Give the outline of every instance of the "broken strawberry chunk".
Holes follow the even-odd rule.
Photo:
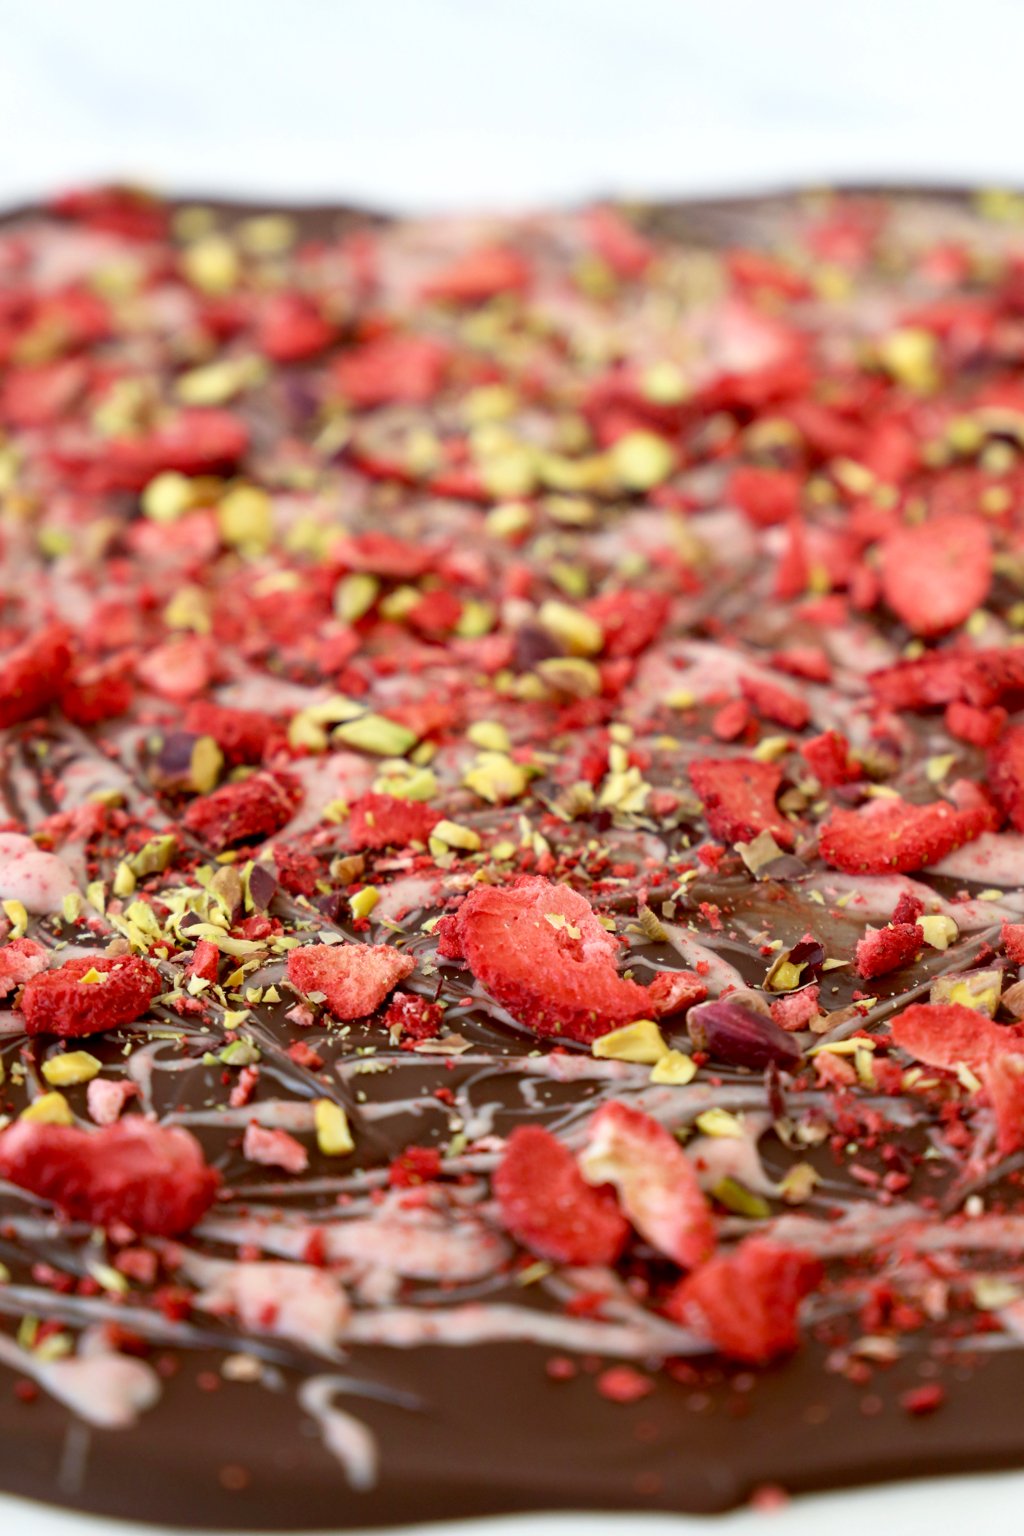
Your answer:
[[[895,923],[879,930],[868,929],[856,946],[856,970],[862,978],[869,979],[886,974],[912,962],[925,943],[924,932],[917,923]]]
[[[198,700],[189,705],[183,724],[184,730],[195,735],[212,737],[231,766],[259,764],[267,750],[283,740],[283,734],[272,717],[262,712],[225,706],[206,700]]]
[[[48,968],[47,952],[44,947],[33,940],[23,937],[11,941],[0,948],[0,1000]]]
[[[945,711],[944,722],[949,733],[956,739],[981,748],[992,747],[999,738],[1007,719],[1007,711],[1001,706],[996,705],[988,708],[982,708],[957,700],[948,703]]]
[[[423,284],[420,292],[424,298],[469,305],[483,303],[501,294],[524,292],[530,285],[532,275],[530,266],[518,252],[505,246],[489,245],[465,252]]]
[[[799,1346],[799,1312],[802,1301],[823,1283],[823,1267],[817,1259],[802,1251],[756,1236],[745,1238],[733,1252],[715,1257],[677,1286],[665,1308],[676,1321],[699,1332],[726,1358],[750,1364],[764,1364],[793,1351]]]
[[[1002,1157],[1010,1156],[1024,1147],[1024,1054],[1007,1052],[992,1055],[982,1071],[982,1078],[995,1115],[997,1132],[996,1143],[997,1153]]]
[[[1024,1042],[1012,1027],[999,1025],[979,1011],[959,1003],[937,1004],[912,1004],[891,1020],[890,1030],[893,1041],[915,1059],[929,1066],[953,1071],[960,1062],[978,1073],[997,1055],[1024,1052]]]
[[[65,678],[59,694],[59,708],[68,720],[82,727],[87,727],[113,719],[125,713],[131,706],[135,691],[132,677],[122,658],[116,657],[108,660],[75,666]]]
[[[383,1023],[386,1029],[397,1033],[400,1043],[437,1038],[445,1014],[441,1006],[417,994],[398,991],[394,995],[385,1015]]]
[[[677,1139],[655,1119],[623,1103],[612,1100],[601,1107],[590,1122],[587,1145],[579,1157],[580,1172],[590,1185],[614,1185],[622,1210],[638,1233],[660,1252],[687,1270],[704,1262],[715,1248],[715,1224],[691,1163]]]
[[[492,1180],[503,1224],[515,1239],[542,1257],[561,1263],[581,1265],[614,1263],[624,1248],[630,1229],[610,1190],[593,1188],[585,1180],[571,1152],[548,1131],[538,1126],[524,1126],[512,1131]]]
[[[787,729],[797,731],[802,730],[810,721],[811,713],[806,701],[782,687],[763,679],[747,676],[740,679],[740,690],[743,697],[761,718],[781,725]]]
[[[909,873],[937,863],[949,853],[970,842],[992,826],[992,813],[983,803],[960,809],[945,800],[921,806],[889,797],[876,799],[857,811],[836,809],[819,830],[819,852],[826,863],[848,873],[880,874],[889,871]]]
[[[727,485],[726,499],[737,506],[755,527],[765,527],[787,522],[798,516],[803,492],[803,479],[793,471],[757,466],[740,466],[732,472]]]
[[[164,989],[159,971],[137,955],[113,957],[78,957],[70,959],[57,969],[41,972],[28,980],[21,995],[20,1005],[28,1035],[46,1033],[64,1037],[76,1037],[99,1033],[132,1023],[146,1012],[153,998]]]
[[[987,783],[997,803],[1018,831],[1024,831],[1024,726],[1016,725],[1006,729],[988,755]]]
[[[188,1232],[212,1205],[221,1181],[220,1175],[206,1164],[200,1143],[183,1128],[165,1128],[136,1115],[89,1132],[70,1126],[19,1121],[0,1135],[0,1176],[57,1206],[69,1219],[106,1227],[120,1222],[140,1233],[171,1237]]]
[[[332,375],[335,386],[356,409],[369,409],[392,403],[420,404],[431,400],[440,391],[449,362],[449,350],[435,339],[423,336],[391,334],[378,337],[340,355],[333,363]]]
[[[774,802],[782,782],[782,771],[776,764],[738,757],[729,759],[697,759],[690,764],[690,776],[695,791],[703,803],[705,816],[712,834],[726,842],[750,841],[761,832],[770,832],[782,848],[792,848],[794,840],[793,828],[782,816]]]
[[[1015,699],[1024,695],[1024,648],[985,648],[972,653],[938,652],[913,660],[901,662],[870,674],[868,681],[879,701],[894,710],[924,710],[962,701],[981,707],[991,706],[1005,699]]]
[[[319,944],[304,945],[289,952],[287,964],[288,980],[302,994],[322,994],[331,1013],[340,1020],[349,1021],[362,1018],[374,1012],[398,983],[415,969],[415,959],[388,945],[373,946],[353,943],[335,945]]]
[[[266,1128],[251,1120],[245,1130],[242,1151],[247,1160],[265,1166],[278,1167],[287,1172],[296,1174],[304,1172],[308,1166],[309,1158],[306,1149],[294,1136],[279,1128]]]
[[[289,776],[262,771],[240,781],[226,783],[219,788],[190,802],[182,817],[183,824],[200,842],[217,852],[241,843],[261,841],[279,831],[291,818],[299,802],[300,792],[297,783]]]
[[[831,789],[857,780],[862,777],[863,769],[850,755],[849,745],[845,737],[837,730],[829,730],[800,744],[800,751],[813,775],[824,789]]]
[[[304,294],[294,291],[283,291],[269,296],[262,307],[257,332],[257,345],[262,353],[276,362],[293,363],[315,356],[332,342],[336,330],[324,317],[319,308]]]
[[[888,605],[914,634],[926,637],[938,636],[962,624],[986,599],[992,582],[993,560],[991,537],[981,517],[949,514],[918,525],[899,528],[888,535],[881,545],[881,576],[883,596]]]
[[[526,876],[505,887],[477,886],[454,915],[443,919],[437,928],[441,956],[465,959],[474,975],[517,1021],[541,1035],[564,1036],[587,1044],[616,1027],[659,1012],[667,997],[619,976],[616,969],[617,947],[614,937],[603,927],[585,896],[538,876]]]
[[[64,624],[52,624],[39,631],[14,648],[0,665],[0,729],[11,726],[43,714],[58,697],[72,662],[71,633]]]
[[[645,650],[661,632],[667,620],[670,608],[670,599],[662,593],[626,588],[601,594],[584,605],[584,612],[600,626],[604,634],[603,655],[613,659],[637,656]]]
[[[434,827],[441,818],[440,813],[423,804],[380,793],[369,792],[352,803],[348,823],[349,847],[358,850],[379,850],[389,847],[404,848],[413,842],[426,843]]]

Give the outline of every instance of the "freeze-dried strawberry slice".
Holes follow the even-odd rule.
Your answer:
[[[811,712],[805,700],[782,687],[762,679],[744,676],[740,681],[740,690],[743,697],[761,718],[780,724],[789,730],[801,731],[810,722]]]
[[[324,995],[328,1009],[340,1021],[351,1021],[372,1014],[398,983],[415,969],[415,959],[388,945],[371,946],[355,943],[344,943],[336,945],[318,944],[304,945],[289,952],[287,964],[288,979],[297,990],[305,994],[319,993]]]
[[[668,617],[671,600],[664,594],[628,588],[601,594],[584,605],[584,612],[599,624],[604,634],[603,654],[610,658],[634,657],[644,651],[660,633]]]
[[[413,840],[424,844],[440,818],[440,813],[423,804],[384,794],[371,792],[362,796],[351,805],[348,826],[349,847],[359,850],[377,850],[389,847],[407,847]]]
[[[512,1131],[492,1180],[503,1224],[515,1239],[545,1259],[573,1265],[609,1265],[620,1256],[630,1231],[610,1189],[594,1189],[584,1179],[572,1154],[549,1132],[539,1126],[524,1126]]]
[[[420,291],[423,297],[465,304],[483,303],[501,294],[526,291],[530,284],[532,275],[528,262],[517,252],[501,245],[491,245],[464,252],[423,284]]]
[[[1015,965],[1024,965],[1024,923],[1016,923],[1004,922],[1001,931],[1001,939],[1008,957]]]
[[[72,662],[71,633],[64,624],[52,624],[35,633],[13,649],[0,665],[0,729],[34,718],[45,712],[58,696]]]
[[[1015,725],[1005,730],[988,755],[987,782],[997,803],[1018,831],[1024,831],[1024,725]]]
[[[847,783],[854,782],[862,777],[863,769],[850,755],[848,741],[839,731],[829,730],[800,744],[800,752],[814,776],[825,790]]]
[[[161,471],[171,470],[190,476],[232,471],[248,447],[248,432],[240,420],[225,409],[184,409],[149,434],[62,445],[51,454],[55,466],[76,479],[78,488],[97,494],[115,491],[139,492]]]
[[[695,791],[703,803],[706,820],[713,835],[731,843],[750,840],[765,831],[770,832],[782,848],[792,848],[794,839],[793,828],[778,811],[775,800],[782,781],[782,771],[776,764],[738,757],[729,759],[700,758],[690,763],[690,776]]]
[[[78,957],[68,960],[59,968],[39,973],[27,982],[21,996],[20,1005],[28,1035],[47,1033],[67,1037],[90,1035],[129,1024],[144,1014],[153,998],[164,988],[158,970],[138,956],[113,957]],[[86,980],[91,974],[98,979]]]
[[[331,343],[335,335],[335,329],[306,295],[295,291],[281,291],[268,297],[260,312],[257,333],[258,349],[274,361],[284,363],[296,362],[315,356]]]
[[[936,636],[961,625],[986,599],[991,585],[993,554],[990,533],[980,517],[951,514],[918,525],[899,528],[888,535],[881,545],[881,576],[883,596],[888,605],[915,635]]]
[[[332,546],[332,558],[340,565],[347,569],[399,580],[414,580],[426,573],[435,564],[436,552],[426,545],[402,540],[383,532],[368,532],[342,539]]]
[[[680,1283],[670,1297],[666,1309],[675,1320],[700,1332],[725,1357],[750,1364],[765,1364],[796,1349],[799,1343],[799,1307],[804,1298],[820,1286],[824,1275],[820,1261],[805,1252],[757,1236],[746,1238],[733,1252],[717,1256]]]
[[[692,1166],[678,1141],[661,1124],[649,1116],[616,1100],[603,1105],[590,1123],[587,1145],[580,1155],[579,1168],[587,1182],[594,1185],[614,1184],[621,1208],[635,1229],[657,1250],[688,1270],[704,1262],[715,1248],[714,1222]]]
[[[116,657],[109,660],[76,665],[65,679],[59,695],[59,706],[62,713],[75,724],[86,727],[104,722],[124,714],[131,706],[134,695],[134,685],[131,672],[122,658]]]
[[[869,929],[856,945],[856,970],[862,978],[869,979],[886,974],[912,962],[918,952],[924,945],[924,931],[915,923],[896,923],[878,930]]]
[[[615,1027],[661,1012],[666,998],[619,976],[616,969],[617,946],[583,895],[538,876],[526,876],[505,887],[477,886],[454,915],[443,919],[437,929],[440,953],[446,958],[464,958],[479,981],[516,1020],[542,1035],[570,1037],[587,1045]]]
[[[1013,1053],[993,1054],[984,1068],[981,1075],[995,1114],[997,1131],[996,1146],[1000,1157],[1008,1156],[1024,1147],[1024,1055]]]
[[[982,708],[955,699],[947,705],[944,717],[945,727],[954,738],[984,749],[993,746],[998,740],[1007,720],[1007,711],[1001,706]]]
[[[960,1062],[977,1073],[994,1057],[1005,1053],[1018,1054],[1024,1051],[1024,1042],[1011,1026],[1000,1026],[980,1011],[958,1003],[943,1004],[913,1004],[891,1020],[890,1031],[895,1043],[918,1061],[945,1070],[954,1070]]]
[[[802,478],[792,471],[754,466],[740,466],[733,471],[727,484],[726,499],[737,506],[756,527],[764,527],[788,522],[799,514],[803,488]]]
[[[200,1143],[184,1128],[165,1128],[135,1115],[90,1132],[68,1126],[20,1121],[0,1135],[0,1176],[57,1206],[69,1219],[106,1227],[120,1222],[141,1233],[171,1237],[185,1233],[197,1223],[212,1204],[221,1181],[218,1173],[206,1164]]]
[[[189,706],[183,724],[186,731],[199,736],[210,736],[215,740],[225,759],[232,766],[260,763],[268,749],[283,741],[283,734],[271,716],[262,712],[225,706],[200,699]]]
[[[0,948],[0,999],[4,998],[48,967],[47,952],[43,946],[25,937],[13,940]]]
[[[920,710],[937,707],[959,700],[981,707],[990,706],[1002,700],[1024,696],[1024,648],[992,647],[970,653],[939,652],[914,660],[902,662],[870,674],[868,681],[880,702],[895,710]]]
[[[938,862],[949,853],[971,841],[992,826],[992,813],[983,803],[960,809],[945,800],[916,806],[896,798],[878,798],[858,811],[835,809],[819,831],[819,852],[827,864],[849,873],[881,874],[890,871],[909,873]]]
[[[450,358],[449,350],[437,340],[426,336],[392,334],[378,337],[340,355],[332,364],[332,378],[337,389],[356,409],[369,409],[392,403],[421,404],[432,400],[441,388]]]
[[[300,788],[290,776],[260,771],[241,781],[226,783],[211,793],[197,798],[188,805],[182,819],[186,828],[209,848],[219,851],[240,843],[261,841],[278,831],[290,820],[300,800]]]

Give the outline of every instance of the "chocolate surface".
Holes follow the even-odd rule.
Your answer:
[[[7,944],[25,934],[55,967],[77,954],[145,954],[166,989],[135,1023],[64,1042],[95,1057],[97,1080],[131,1087],[123,1110],[189,1130],[223,1179],[219,1201],[189,1233],[72,1223],[26,1188],[0,1185],[0,1488],[101,1514],[223,1528],[348,1527],[537,1509],[720,1511],[772,1486],[796,1492],[913,1475],[1019,1466],[1019,1150],[1003,1151],[985,1074],[875,1075],[871,1055],[916,1073],[885,1036],[890,1019],[939,984],[994,969],[999,1024],[1015,1039],[1014,963],[1000,930],[1022,915],[1011,806],[934,859],[861,875],[820,858],[815,836],[830,815],[894,797],[953,806],[958,781],[995,787],[987,747],[954,734],[941,710],[881,708],[868,679],[910,655],[1011,647],[1019,610],[1017,405],[986,398],[1024,366],[1016,284],[1024,255],[1014,204],[911,191],[786,196],[629,210],[629,223],[598,235],[583,215],[408,224],[341,209],[289,210],[287,238],[257,208],[96,200],[13,212],[0,239],[0,441],[4,552],[0,653],[9,657],[54,620],[71,628],[69,678],[2,733],[2,828],[56,854],[78,899],[25,902],[0,850]],[[613,1271],[563,1266],[519,1240],[495,1200],[490,1179],[515,1128],[540,1123],[580,1154],[592,1111],[610,1098],[636,1107],[684,1137],[726,1252],[758,1231],[824,1257],[828,1278],[803,1305],[800,1350],[764,1363],[725,1358],[692,1322],[666,1317],[681,1267],[635,1231]],[[709,990],[778,1005],[768,972],[812,934],[793,992],[819,987],[797,1040],[801,1069],[763,1072],[697,1054],[694,1080],[659,1087],[648,1062],[600,1057],[568,1032],[530,1028],[483,974],[439,944],[435,920],[520,874],[571,884],[615,932],[634,982],[687,970]],[[856,583],[874,574],[889,523],[950,514],[985,497],[998,555],[974,616],[934,637]],[[419,1034],[380,1004],[344,1019],[286,978],[289,947],[352,942],[393,946],[417,962],[398,992],[445,1005],[442,1024]],[[692,762],[740,756],[782,764],[768,861],[759,867],[748,836],[714,827],[687,777]],[[790,522],[741,517],[724,471],[748,462],[797,476],[816,545],[795,591],[781,590]],[[3,1110],[11,1122],[54,1086],[41,1070],[65,1048],[51,1033],[26,1034],[20,976],[2,1003]],[[884,927],[904,894],[956,916],[950,947],[922,943],[910,963],[868,978],[853,961],[867,926]],[[219,840],[192,807],[257,770],[295,798],[276,825]],[[616,649],[610,618],[596,644],[564,612],[627,587],[665,610],[641,645]],[[90,1422],[89,1399],[51,1368],[90,1357],[139,1363],[117,1428]],[[427,836],[359,841],[354,812],[368,795],[395,794],[444,818]],[[283,1325],[299,1269],[343,1291],[352,1310],[331,1324]],[[823,787],[798,748],[830,728],[846,732],[864,771]],[[359,373],[343,364],[390,332],[424,334],[442,351]],[[215,1293],[259,1262],[292,1266],[256,1315]],[[259,746],[246,748],[188,711],[205,701],[258,713]],[[86,719],[91,666],[134,679],[123,709]],[[245,443],[190,419],[183,448],[152,447],[180,410],[227,411]],[[921,381],[879,338],[924,330],[937,382]],[[355,1150],[342,1158],[319,1138],[314,1101],[345,1110]],[[756,671],[809,707],[801,725],[739,682]],[[67,1120],[98,1133],[86,1081],[58,1084]],[[306,1165],[259,1161],[251,1124],[287,1137]],[[217,945],[217,982],[189,987],[196,940]],[[658,1016],[666,1046],[693,1053],[684,1009]],[[384,718],[411,738],[348,739],[349,722]],[[955,415],[988,439],[936,457]],[[436,274],[483,249],[487,262],[432,296]],[[267,297],[284,292],[302,311],[276,338]],[[792,336],[811,337],[813,363],[782,379]],[[236,500],[238,487],[267,490],[273,527]],[[864,468],[885,426],[912,447]],[[807,1052],[850,1041],[830,1080]],[[800,648],[824,656],[825,677],[777,657]],[[400,1162],[410,1146],[440,1155],[425,1174]],[[780,264],[737,277],[738,249]],[[506,731],[508,748],[466,733],[486,720]],[[720,711],[747,699],[733,736]]]

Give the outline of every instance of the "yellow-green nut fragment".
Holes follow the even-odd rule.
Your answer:
[[[698,1070],[696,1064],[690,1056],[677,1050],[670,1049],[653,1066],[650,1077],[650,1082],[666,1085],[685,1085],[692,1081]]]
[[[473,829],[446,819],[436,823],[430,838],[430,848],[434,854],[452,849],[474,852],[479,850],[481,846],[480,836]]]
[[[189,282],[207,294],[217,295],[229,293],[239,280],[241,269],[238,253],[231,241],[222,235],[213,233],[194,241],[182,254],[182,267]]]
[[[463,784],[491,805],[513,801],[521,797],[527,789],[529,776],[525,768],[501,752],[485,752],[479,756],[474,767],[463,775]]]
[[[145,487],[140,498],[142,510],[145,516],[152,521],[165,524],[174,522],[193,506],[195,492],[192,480],[183,474],[173,471],[166,471],[157,475]]]
[[[380,581],[370,573],[350,573],[339,581],[334,593],[334,609],[337,617],[347,624],[354,624],[368,612],[376,601],[380,591]]]
[[[318,1148],[324,1156],[344,1156],[354,1151],[354,1144],[345,1110],[332,1100],[322,1098],[314,1101],[314,1122]]]
[[[380,893],[376,887],[366,886],[356,893],[350,898],[349,905],[353,918],[360,919],[368,917],[380,900]]]
[[[653,1020],[642,1019],[630,1024],[611,1031],[595,1040],[591,1046],[593,1057],[618,1060],[646,1065],[655,1065],[670,1052],[657,1024]]]
[[[236,486],[222,499],[217,508],[217,518],[220,534],[224,542],[234,547],[262,551],[269,547],[273,536],[273,506],[267,491],[255,486]]]
[[[925,942],[931,947],[940,950],[945,950],[960,937],[957,925],[953,919],[943,914],[932,914],[919,917],[915,920],[924,933]]]
[[[475,746],[483,750],[502,753],[508,753],[512,747],[507,728],[498,721],[482,720],[470,725],[467,731],[468,740]]]
[[[604,636],[601,626],[581,610],[568,604],[550,598],[542,604],[538,612],[538,622],[570,655],[586,657],[598,654],[604,646]]]
[[[416,743],[417,736],[406,727],[377,714],[366,714],[356,719],[342,723],[335,728],[332,739],[361,751],[384,757],[404,757]]]
[[[616,480],[626,489],[637,491],[649,490],[666,480],[675,468],[676,456],[671,446],[657,434],[643,431],[637,431],[626,434],[616,442],[611,450],[611,463]]]
[[[601,678],[597,668],[592,662],[579,657],[550,657],[539,662],[536,671],[546,684],[560,692],[580,698],[597,696],[601,688]]]
[[[42,1064],[42,1074],[47,1083],[54,1087],[64,1087],[90,1082],[101,1070],[101,1062],[85,1050],[56,1054]]]
[[[40,1096],[20,1114],[19,1120],[24,1122],[71,1126],[74,1122],[74,1115],[66,1099],[58,1091],[51,1091]]]

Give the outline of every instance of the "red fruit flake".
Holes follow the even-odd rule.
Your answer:
[[[131,675],[122,658],[114,658],[107,661],[76,665],[65,679],[59,695],[59,707],[62,713],[77,726],[88,727],[115,718],[127,712],[132,704],[135,690]]]
[[[265,303],[260,316],[257,334],[257,344],[261,352],[275,362],[293,363],[315,356],[331,343],[335,334],[334,328],[324,317],[320,311],[305,295],[295,292],[280,292],[270,296]]]
[[[706,1260],[715,1247],[714,1221],[690,1161],[675,1137],[655,1119],[619,1101],[610,1101],[601,1107],[590,1122],[587,1145],[579,1163],[588,1182],[614,1184],[622,1211],[642,1237],[683,1268],[692,1268]]]
[[[884,600],[914,634],[929,637],[945,633],[963,623],[986,599],[992,582],[993,558],[990,532],[980,519],[966,514],[937,517],[923,524],[896,529],[881,544],[881,577]]]
[[[850,756],[848,743],[843,735],[835,730],[829,730],[800,744],[800,751],[811,772],[825,790],[860,779],[863,773],[861,766]]]
[[[24,937],[11,941],[0,948],[0,998],[5,997],[48,967],[48,958],[46,948],[32,940]]]
[[[826,863],[845,872],[879,874],[889,871],[909,873],[938,862],[949,853],[976,838],[991,825],[991,813],[982,805],[959,809],[945,800],[919,806],[889,797],[874,800],[858,811],[835,809],[819,831],[819,852]]]
[[[597,1390],[602,1397],[612,1402],[626,1404],[641,1400],[652,1392],[655,1384],[652,1379],[628,1365],[611,1367],[600,1373],[596,1380]]]
[[[995,1114],[997,1131],[996,1145],[999,1156],[1006,1157],[1024,1148],[1024,1055],[1011,1052],[993,1054],[985,1066],[981,1075]]]
[[[938,1410],[946,1402],[946,1391],[940,1383],[929,1383],[906,1391],[900,1395],[900,1405],[908,1413],[914,1416],[923,1416]]]
[[[415,960],[388,945],[372,946],[354,943],[337,945],[315,944],[302,946],[289,952],[287,964],[288,979],[297,990],[305,994],[322,993],[331,1012],[338,1020],[349,1021],[362,1018],[374,1012],[396,985],[414,970]]]
[[[218,981],[220,952],[215,944],[207,940],[199,940],[196,945],[188,970],[190,975],[199,977],[214,985]]]
[[[804,480],[797,474],[786,470],[743,465],[731,473],[726,490],[726,500],[736,505],[755,526],[764,527],[787,522],[799,515]]]
[[[1024,726],[1018,725],[1008,728],[988,754],[987,782],[997,803],[1018,831],[1024,831]]]
[[[1024,965],[1024,923],[1018,924],[1004,922],[1001,931],[1001,939],[1008,957],[1016,965]]]
[[[441,389],[450,358],[449,350],[437,340],[423,336],[393,334],[379,337],[339,356],[332,365],[332,379],[337,388],[356,409],[369,409],[392,403],[423,404],[433,399]]]
[[[792,848],[794,840],[793,828],[778,811],[775,800],[782,781],[782,770],[776,765],[738,757],[729,759],[700,758],[690,763],[690,776],[695,791],[703,803],[705,816],[712,834],[726,842],[749,841],[765,830],[770,832],[782,848]]]
[[[106,1227],[120,1222],[140,1233],[171,1237],[188,1232],[211,1206],[221,1181],[219,1173],[206,1165],[200,1143],[183,1128],[164,1128],[135,1114],[112,1125],[85,1132],[75,1127],[21,1121],[0,1135],[0,1176],[57,1206],[69,1219]]]
[[[438,924],[439,951],[446,958],[464,958],[475,976],[517,1021],[541,1035],[564,1036],[588,1044],[615,1027],[658,1012],[665,999],[617,975],[618,947],[613,936],[604,929],[586,898],[569,888],[537,876],[526,876],[505,887],[477,886],[454,915]]]
[[[961,1004],[946,1004],[913,1004],[892,1019],[890,1026],[891,1037],[896,1044],[919,1062],[946,1070],[954,1070],[960,1062],[977,1074],[995,1057],[1007,1053],[1024,1053],[1024,1041],[1009,1027],[1000,1026],[979,1011]]]
[[[262,712],[233,708],[202,699],[191,704],[186,712],[183,724],[185,731],[201,736],[210,736],[215,740],[227,763],[232,766],[259,764],[268,748],[284,738],[272,717]]]
[[[349,847],[358,850],[376,850],[392,847],[404,848],[413,842],[426,843],[434,827],[440,819],[440,813],[423,804],[371,791],[352,803],[348,825]]]
[[[868,930],[856,945],[856,970],[862,978],[869,979],[886,974],[912,962],[924,944],[924,931],[915,923],[895,923],[879,930]]]
[[[46,1033],[64,1037],[76,1037],[99,1033],[132,1023],[146,1012],[153,997],[165,989],[160,973],[146,961],[136,956],[113,957],[77,957],[67,961],[57,969],[41,972],[26,981],[20,1002],[27,1033],[31,1035]],[[85,981],[81,979],[93,970],[104,977],[104,981]]]
[[[14,648],[0,665],[0,728],[5,728],[33,718],[44,713],[58,697],[72,661],[71,632],[63,624],[52,624],[39,631]]]
[[[182,818],[184,826],[201,842],[215,852],[238,844],[261,841],[279,831],[292,817],[300,799],[300,792],[295,781],[287,776],[260,771],[243,780],[225,784],[210,794],[196,798],[187,807]]]
[[[760,1365],[793,1351],[799,1346],[799,1310],[802,1300],[821,1285],[824,1271],[818,1260],[806,1253],[757,1236],[746,1238],[733,1252],[715,1257],[679,1284],[667,1302],[667,1311],[677,1321],[700,1332],[726,1358]]]
[[[408,1146],[401,1155],[391,1162],[388,1172],[388,1183],[393,1188],[414,1188],[437,1180],[441,1176],[442,1162],[440,1151],[434,1147]]]
[[[508,1140],[492,1181],[503,1224],[516,1240],[543,1258],[572,1265],[610,1265],[618,1258],[629,1236],[629,1227],[609,1189],[595,1189],[585,1181],[571,1153],[551,1133],[536,1125],[517,1128]]]
[[[460,304],[483,303],[501,294],[523,292],[530,286],[532,274],[527,262],[518,252],[499,245],[493,245],[466,252],[423,284],[420,292],[424,298],[442,300]]]
[[[384,1027],[389,1030],[398,1030],[400,1040],[416,1041],[437,1038],[444,1016],[444,1012],[440,1004],[431,1002],[416,994],[396,991],[384,1017]]]
[[[997,741],[1007,720],[1007,711],[1001,706],[982,708],[956,700],[947,705],[944,718],[945,727],[953,737],[966,743],[982,748],[990,747]]]
[[[636,589],[621,589],[608,592],[590,600],[584,607],[586,614],[599,624],[604,633],[603,655],[613,659],[638,656],[655,640],[667,622],[671,601],[664,594]]]
[[[740,689],[744,698],[760,717],[796,731],[802,730],[809,722],[811,717],[810,708],[804,700],[786,689],[765,680],[751,677],[745,677],[740,680]]]
[[[1024,648],[989,648],[971,653],[939,652],[874,672],[868,680],[878,700],[894,710],[924,710],[942,706],[954,701],[962,701],[978,706],[991,706],[1004,699],[1013,699],[1024,695]]]
[[[306,1170],[309,1160],[306,1148],[293,1136],[281,1129],[268,1129],[260,1126],[254,1121],[250,1121],[246,1128],[242,1146],[243,1156],[248,1160],[264,1166],[280,1167],[287,1172],[298,1174]]]

